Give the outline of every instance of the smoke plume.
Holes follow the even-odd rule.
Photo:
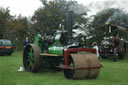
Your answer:
[[[75,5],[71,5],[69,8],[69,10],[73,11],[75,14],[82,14],[87,12],[88,11],[87,7],[82,4],[73,4]]]
[[[128,12],[128,0],[98,0],[96,1],[96,0],[91,3],[87,5],[87,7],[90,8],[88,9],[92,11],[88,14],[92,15],[95,14],[100,11],[104,9],[113,8],[119,8],[126,12]]]

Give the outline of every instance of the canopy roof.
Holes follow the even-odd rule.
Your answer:
[[[112,30],[117,30],[125,32],[128,32],[128,29],[125,28],[121,26],[110,24]],[[102,25],[104,26],[97,27],[96,29],[101,29],[99,30],[106,31],[104,30],[106,26],[107,25]]]

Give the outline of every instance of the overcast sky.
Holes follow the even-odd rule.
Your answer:
[[[40,0],[0,0],[0,7],[5,7],[3,8],[9,7],[10,11],[11,9],[10,13],[13,15],[17,15],[21,14],[23,16],[31,16],[33,15],[35,10],[40,7],[43,7],[42,2],[41,4]],[[105,8],[122,8],[126,11],[128,12],[128,6],[127,8],[128,4],[128,0],[75,0],[79,2],[78,3],[82,4],[86,6],[91,9],[91,13],[94,14],[99,11],[100,11]]]

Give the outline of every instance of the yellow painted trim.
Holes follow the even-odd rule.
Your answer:
[[[39,55],[44,56],[62,56],[64,55],[60,55],[52,54],[42,53]]]

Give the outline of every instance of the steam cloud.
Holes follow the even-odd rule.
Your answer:
[[[71,11],[72,10],[75,14],[79,14],[86,13],[88,11],[87,7],[81,4],[73,4],[75,5],[71,5],[69,9]]]
[[[107,20],[107,22],[111,22],[111,21],[116,19],[120,17],[122,14],[122,13],[115,11],[112,16],[110,16]]]
[[[104,9],[111,8],[119,8],[124,10],[122,11],[128,12],[128,0],[103,0],[105,1],[102,0],[98,1],[100,0],[96,1],[96,0],[86,6],[89,8],[90,8],[91,11],[90,14],[91,15],[95,14],[100,11]]]

